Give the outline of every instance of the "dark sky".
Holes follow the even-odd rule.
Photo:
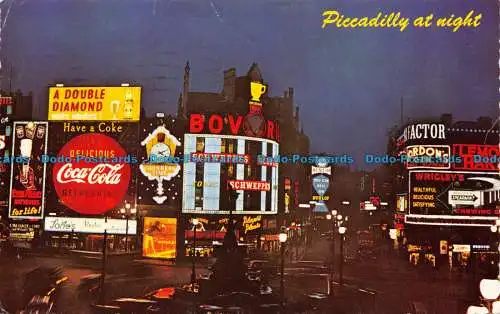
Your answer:
[[[183,67],[188,58],[191,63],[191,89],[202,91],[221,91],[223,69],[236,67],[239,75],[245,74],[252,62],[259,64],[266,82],[270,84],[271,95],[281,95],[288,86],[295,87],[296,104],[300,105],[304,128],[311,138],[313,151],[353,154],[358,160],[365,152],[384,153],[386,141],[386,130],[400,120],[400,97],[404,97],[405,117],[433,116],[448,112],[458,119],[475,119],[482,114],[496,118],[498,113],[498,1],[494,0],[344,0],[172,0],[5,0],[2,12],[4,17],[9,3],[14,2],[3,33],[2,50],[4,69],[7,61],[12,63],[15,71],[13,87],[35,92],[37,103],[46,108],[47,85],[55,83],[95,85],[134,82],[143,85],[143,104],[149,114],[159,111],[174,113],[182,85]],[[339,29],[332,26],[322,30],[322,12],[326,9],[337,10],[350,17],[374,16],[380,11],[387,13],[400,11],[403,16],[414,18],[432,13],[436,16],[464,15],[471,10],[484,14],[479,28],[460,30],[455,33],[448,29],[408,29],[402,32],[396,29]]]

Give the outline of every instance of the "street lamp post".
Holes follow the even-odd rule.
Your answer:
[[[100,303],[103,303],[105,299],[105,280],[107,253],[107,217],[105,217],[104,226],[103,246],[102,251],[103,256],[102,260],[102,264],[100,288]]]
[[[484,306],[469,306],[466,314],[493,314],[500,313],[500,241],[498,245],[499,261],[499,271],[497,279],[485,279],[481,280],[480,285],[481,300]],[[500,220],[496,220],[496,225],[491,226],[490,230],[500,236]]]
[[[343,273],[344,253],[344,249],[345,235],[344,235],[347,229],[347,228],[342,226],[338,228],[341,240],[340,243],[340,255],[339,274],[339,283],[342,287],[343,283]]]
[[[191,282],[194,289],[194,285],[196,281],[196,269],[195,271],[196,264],[195,266],[196,259],[195,261],[196,255],[196,230],[199,222],[198,219],[194,218],[192,221],[194,234],[193,232],[193,238],[192,257],[192,265]]]
[[[284,230],[279,234],[280,248],[281,254],[280,275],[280,296],[281,304],[283,307],[285,298],[284,285],[284,273],[285,251],[285,247],[287,239],[287,234]]]

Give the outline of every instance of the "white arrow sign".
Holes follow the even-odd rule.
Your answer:
[[[475,207],[480,206],[485,204],[482,198],[482,193],[479,191],[466,191],[450,190],[448,196],[448,203],[454,207],[458,205],[471,205]]]

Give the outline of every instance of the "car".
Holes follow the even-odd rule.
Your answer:
[[[54,302],[49,295],[41,296],[37,295],[32,297],[30,301],[24,309],[20,311],[20,314],[55,314],[54,307]]]
[[[192,285],[188,285],[184,287],[163,287],[152,291],[138,298],[118,298],[106,304],[93,304],[92,307],[96,313],[162,313],[169,314],[184,313],[193,307],[193,301],[197,296],[198,287],[195,286],[194,290],[190,287],[186,287]]]

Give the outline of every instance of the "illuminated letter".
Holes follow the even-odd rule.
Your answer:
[[[441,139],[445,139],[445,125],[441,124],[440,126],[439,124],[439,137],[437,138]]]
[[[235,123],[234,118],[232,115],[228,115],[228,119],[231,132],[233,135],[237,135],[239,132],[240,127],[243,119],[241,116],[237,116],[236,122]]]
[[[190,130],[189,128],[190,133],[199,133],[203,131],[203,125],[204,119],[203,115],[199,114],[191,114],[190,116],[190,120],[189,124]]]
[[[275,140],[273,139],[275,139],[274,132],[274,123],[271,121],[267,121],[267,138]]]
[[[219,134],[222,130],[223,126],[223,120],[221,116],[219,115],[212,115],[209,120],[208,126],[211,133],[215,134]]]

